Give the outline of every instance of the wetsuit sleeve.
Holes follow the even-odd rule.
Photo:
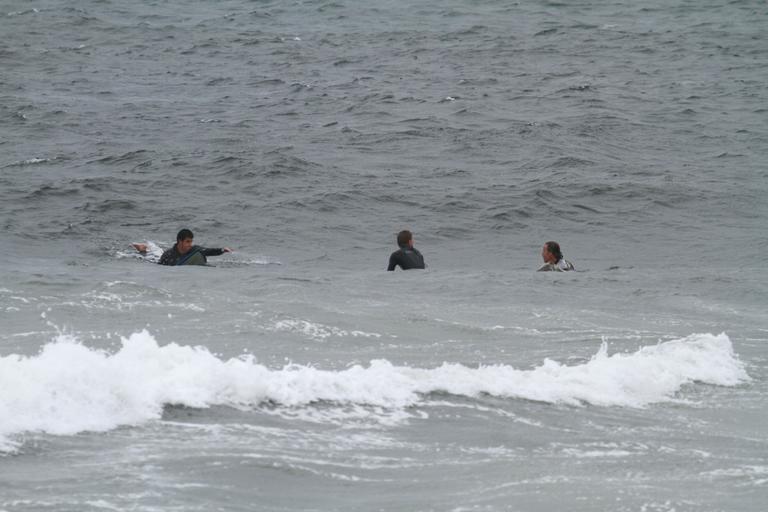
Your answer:
[[[397,253],[395,252],[396,253],[392,253],[389,259],[389,263],[388,266],[387,271],[394,271],[398,263],[397,260],[397,256],[396,258]]]
[[[218,256],[223,254],[224,252],[222,248],[200,248],[200,252],[205,256]]]

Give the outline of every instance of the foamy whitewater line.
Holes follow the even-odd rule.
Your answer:
[[[162,346],[145,330],[122,339],[122,348],[114,354],[88,348],[64,334],[44,346],[38,356],[28,357],[13,354],[0,358],[0,451],[14,449],[13,436],[28,431],[64,435],[85,431],[106,431],[121,425],[137,425],[160,417],[166,403],[201,408],[216,405],[251,407],[267,401],[285,407],[307,406],[317,401],[399,409],[419,403],[424,395],[438,391],[471,397],[482,394],[555,403],[635,407],[672,400],[683,385],[694,382],[732,386],[749,379],[727,335],[700,334],[643,348],[633,353],[608,355],[605,342],[589,362],[569,367],[548,359],[532,370],[518,370],[506,364],[473,368],[451,363],[430,369],[395,366],[385,360],[373,360],[368,367],[354,366],[342,371],[331,371],[293,364],[273,371],[249,357],[221,360],[202,347],[181,346],[174,343]]]
[[[331,337],[345,337],[349,336],[354,337],[379,338],[383,336],[378,333],[371,333],[357,330],[349,331],[332,326],[310,322],[305,320],[289,319],[285,319],[275,322],[274,326],[268,329],[275,331],[281,331],[296,332],[315,340],[323,341]]]
[[[30,165],[34,165],[44,163],[50,162],[53,160],[46,158],[31,158],[26,160],[13,162],[4,167],[21,167]]]

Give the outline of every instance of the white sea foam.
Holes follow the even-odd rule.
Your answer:
[[[321,401],[345,405],[358,405],[398,410],[424,403],[423,396],[436,391],[471,397],[482,394],[555,403],[635,407],[672,400],[685,384],[698,382],[729,387],[749,379],[726,334],[701,334],[642,348],[636,352],[608,355],[605,343],[590,361],[570,367],[548,359],[532,370],[519,370],[505,364],[472,368],[450,362],[432,369],[396,366],[385,360],[374,360],[366,367],[357,365],[338,372],[293,364],[280,369],[269,369],[247,356],[222,361],[205,348],[171,344],[160,346],[150,333],[142,331],[122,339],[122,347],[114,354],[88,348],[66,334],[45,345],[36,357],[13,355],[0,357],[0,450],[12,450],[15,433],[36,432],[64,435],[85,431],[105,431],[121,425],[134,425],[160,418],[165,404],[178,404],[199,408],[217,405],[252,407],[267,401],[280,407],[302,407]]]
[[[31,8],[33,9],[22,10],[24,11],[17,11],[9,12],[5,15],[9,17],[16,16],[17,16],[34,13],[38,13],[41,11],[40,10],[36,8]]]
[[[289,319],[284,319],[276,322],[270,330],[277,331],[282,331],[295,332],[316,340],[325,340],[331,337],[345,337],[349,336],[354,337],[379,338],[383,336],[378,333],[371,333],[357,330],[349,331],[335,327],[311,322],[305,320]]]
[[[51,159],[45,158],[32,158],[20,161],[12,162],[5,167],[15,167],[33,165],[49,162],[51,161]]]

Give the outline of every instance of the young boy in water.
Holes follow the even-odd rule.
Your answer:
[[[171,248],[165,251],[157,262],[162,265],[174,266],[183,265],[205,265],[207,262],[207,256],[218,256],[225,253],[232,252],[231,248],[206,248],[193,245],[193,240],[194,236],[190,229],[183,229],[178,232],[176,244]],[[133,243],[132,246],[143,255],[147,255],[148,244],[142,243]]]
[[[397,236],[397,242],[400,249],[391,254],[387,270],[393,272],[398,265],[404,270],[415,269],[425,269],[424,259],[421,253],[413,247],[413,237],[411,232],[407,230],[403,230]]]

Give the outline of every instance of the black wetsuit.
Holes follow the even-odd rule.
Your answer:
[[[398,264],[403,270],[416,269],[424,269],[425,267],[424,259],[421,253],[414,248],[402,245],[400,249],[392,253],[389,260],[388,271],[394,271]]]
[[[192,246],[188,252],[183,255],[180,255],[175,244],[173,247],[165,251],[158,262],[159,264],[172,266],[190,264],[206,264],[206,256],[218,256],[224,253],[224,250],[220,248],[206,248],[198,246]]]

